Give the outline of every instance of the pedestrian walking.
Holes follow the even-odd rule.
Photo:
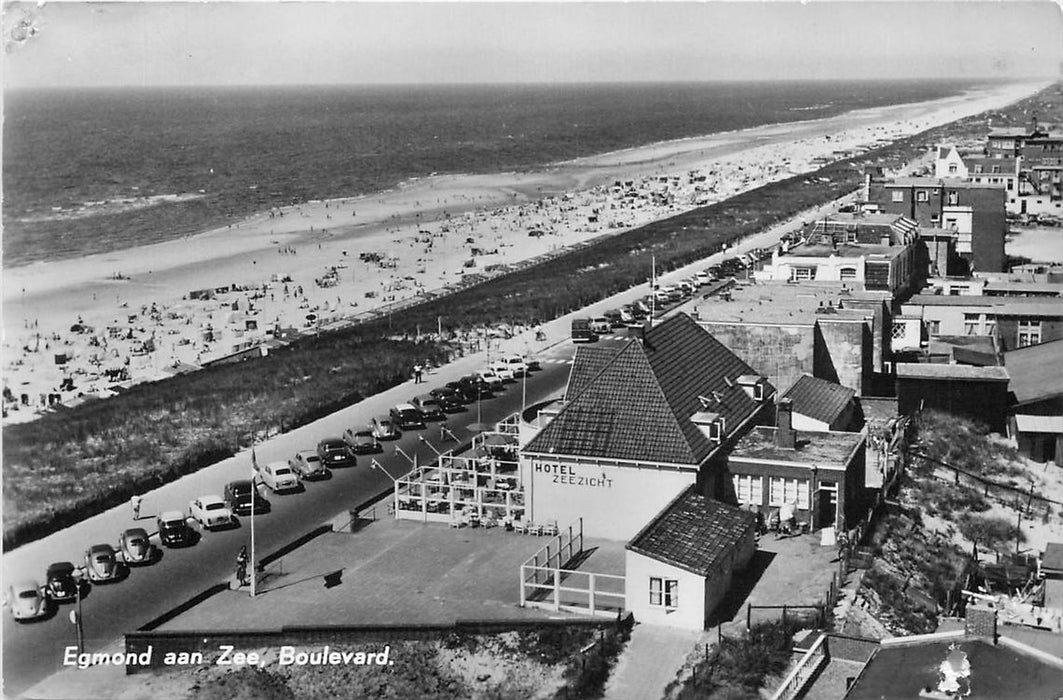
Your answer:
[[[422,381],[423,369],[422,365],[418,364],[414,366],[414,373],[415,383],[421,383]]]
[[[130,503],[132,510],[134,520],[140,520],[141,496],[134,494],[131,498]]]

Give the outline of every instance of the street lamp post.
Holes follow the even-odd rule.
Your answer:
[[[77,611],[71,611],[70,616],[71,622],[75,625],[78,651],[79,655],[84,653],[84,636],[82,606],[82,582],[84,575],[80,569],[75,569],[72,574],[75,584]]]
[[[417,435],[418,439],[436,454],[437,457],[442,455],[442,453],[430,443],[425,439],[423,435]]]

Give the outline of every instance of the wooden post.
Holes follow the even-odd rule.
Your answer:
[[[751,604],[747,604],[747,622],[746,629],[748,633],[751,629]]]
[[[520,568],[519,577],[520,575],[520,607],[525,607],[526,600],[525,593],[525,568],[523,563]]]
[[[595,573],[589,573],[589,602],[590,614],[594,615],[596,611],[595,596]]]
[[[560,569],[555,568],[553,572],[554,582],[554,610],[559,612],[560,608]]]

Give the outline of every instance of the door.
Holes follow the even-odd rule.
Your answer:
[[[819,485],[816,495],[816,502],[815,529],[827,527],[832,527],[836,524],[837,516],[837,482],[822,481]]]

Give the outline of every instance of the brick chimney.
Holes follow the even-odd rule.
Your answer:
[[[776,446],[786,449],[796,449],[796,432],[792,426],[792,399],[786,398],[782,398],[777,405],[776,438]]]
[[[997,610],[986,605],[978,605],[970,604],[965,607],[965,631],[968,636],[984,638],[996,644],[997,640]]]

